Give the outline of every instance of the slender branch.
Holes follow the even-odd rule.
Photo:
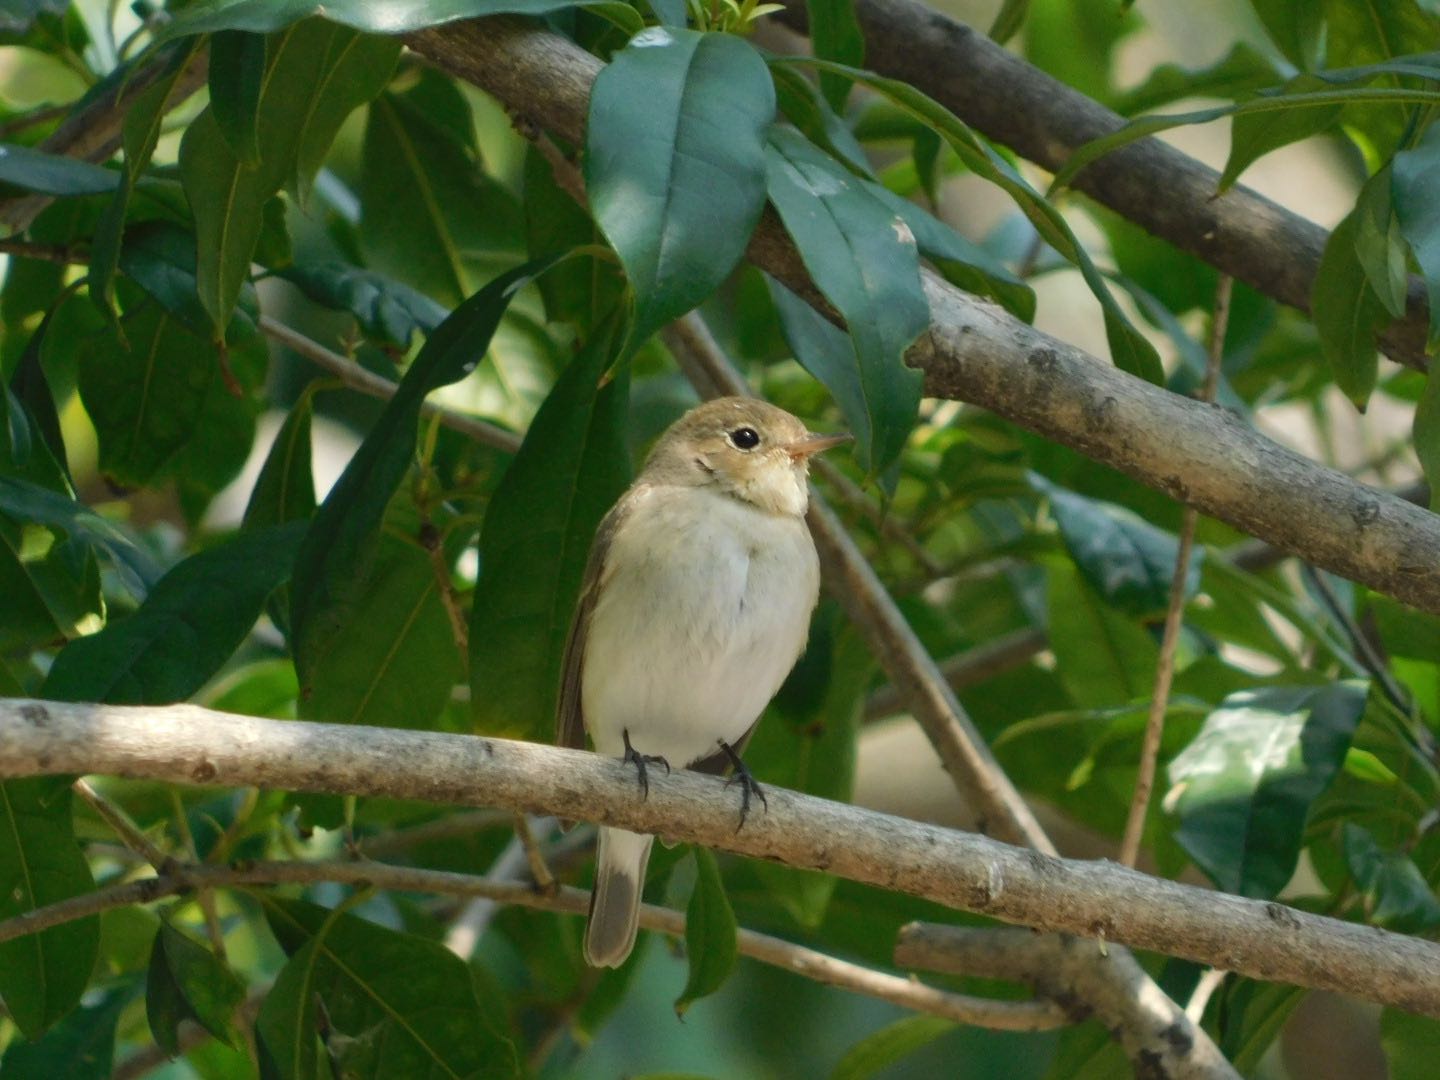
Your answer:
[[[978,685],[1024,664],[1048,647],[1048,638],[1043,631],[1036,629],[1021,629],[997,638],[940,662],[939,671],[951,689],[957,692]],[[865,704],[865,719],[872,720],[903,711],[905,704],[894,685],[886,685],[870,695]]]
[[[524,813],[515,813],[514,818],[515,835],[520,842],[527,860],[531,879],[539,890],[546,893],[553,893],[558,889],[559,885],[547,864],[534,832],[530,819]],[[535,824],[544,828],[548,833],[556,827],[555,820],[548,818],[536,820]]]
[[[159,877],[108,887],[0,923],[0,942],[115,908],[203,889],[262,885],[335,883],[408,892],[425,892],[483,899],[502,904],[580,915],[588,911],[589,893],[568,886],[549,892],[537,891],[531,883],[496,881],[486,877],[361,861],[269,861],[253,863],[177,866]],[[908,979],[861,966],[744,928],[736,936],[740,953],[811,979],[961,1022],[1006,1030],[1031,1031],[1045,1030],[1070,1022],[1063,1012],[1047,1002],[998,1001],[947,992]],[[649,904],[641,908],[640,925],[676,937],[685,936],[685,915]]]
[[[357,843],[364,856],[371,857],[395,854],[428,842],[471,837],[480,831],[512,825],[513,814],[503,811],[486,809],[450,814],[409,828],[390,831],[362,839]]]
[[[364,368],[356,362],[327,348],[269,316],[262,315],[259,320],[259,327],[265,334],[297,354],[336,376],[349,388],[372,397],[387,400],[395,394],[397,384]],[[494,425],[427,402],[422,408],[422,415],[437,418],[444,425],[480,443],[510,453],[517,452],[521,441],[519,436]]]
[[[985,35],[916,0],[856,0],[855,9],[865,36],[865,65],[876,72],[906,81],[927,93],[979,131],[1054,173],[1076,149],[1123,126],[1127,120],[989,40]],[[1073,186],[1150,232],[1282,303],[1309,312],[1311,290],[1328,234],[1320,227],[1239,184],[1218,195],[1218,173],[1158,139],[1149,137],[1102,157],[1077,174]],[[1423,281],[1410,277],[1406,316],[1382,335],[1382,347],[1395,360],[1424,370],[1428,318]],[[785,0],[788,9],[779,17],[796,28],[807,26],[804,0]]]
[[[925,372],[927,394],[976,403],[1313,563],[1429,611],[1440,613],[1440,518],[1285,449],[1222,408],[1186,399],[1129,375],[1019,321],[993,305],[962,292],[928,272],[922,276],[931,314],[931,329],[911,349],[906,361]],[[534,123],[573,142],[581,141],[590,87],[601,63],[566,39],[507,17],[458,23],[410,35],[406,41],[444,71],[476,84]],[[773,215],[764,216],[752,239],[747,256],[825,313],[834,316],[807,276],[795,248]]]
[[[822,459],[816,459],[811,466],[834,498],[853,512],[871,523],[883,538],[901,546],[918,564],[924,573],[933,578],[944,575],[944,569],[913,535],[893,516],[876,507],[870,498],[835,465]]]
[[[82,778],[73,782],[72,788],[118,836],[127,848],[136,853],[158,872],[163,870],[175,860],[156,846],[122,808],[105,798],[86,780]]]
[[[1175,659],[1185,606],[1192,550],[1198,519],[1196,510],[1188,505],[1184,510],[1178,536],[1176,562],[1171,581],[1154,684],[1141,749],[1135,786],[1120,847],[1119,860],[1122,865],[1136,866],[1152,794],[1175,666]],[[1223,274],[1218,283],[1211,324],[1206,373],[1200,393],[1200,400],[1212,403],[1217,389],[1229,316],[1233,279]]]
[[[1424,1014],[1440,1016],[1440,946],[1430,941],[1155,878],[1108,863],[1060,859],[993,840],[767,786],[768,810],[751,814],[737,831],[738,799],[722,780],[685,771],[651,777],[648,799],[638,799],[633,774],[618,762],[591,753],[495,738],[262,719],[185,705],[145,708],[0,699],[0,777],[95,772],[174,783],[261,787],[492,806],[616,826],[815,870],[1043,930],[1066,931],[1182,957],[1258,978],[1344,992]],[[1125,954],[1115,949],[1106,968],[1120,965]]]
[[[86,262],[86,258],[66,244],[44,243],[27,241],[11,237],[0,239],[0,254],[62,265],[69,265]]]

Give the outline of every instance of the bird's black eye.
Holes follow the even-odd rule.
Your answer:
[[[729,432],[728,439],[733,446],[740,450],[750,450],[757,446],[761,440],[759,435],[752,427],[740,427]]]

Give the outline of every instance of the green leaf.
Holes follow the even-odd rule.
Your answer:
[[[242,469],[253,439],[258,404],[254,396],[262,381],[269,356],[264,341],[257,335],[229,349],[223,362],[215,347],[193,334],[152,301],[125,317],[126,343],[107,330],[93,338],[79,360],[79,391],[98,436],[100,470],[123,486],[144,486],[174,477],[192,519]]]
[[[1308,70],[1316,66],[1324,36],[1323,4],[1296,4],[1291,0],[1250,0],[1250,4],[1272,40],[1286,58],[1298,68]]]
[[[61,197],[107,193],[115,190],[121,176],[116,171],[73,158],[47,153],[37,149],[14,143],[0,143],[0,183],[10,184],[30,192]]]
[[[38,777],[0,781],[0,919],[8,919],[58,901],[94,891],[93,881],[72,829],[70,777]],[[0,998],[24,1037],[34,1040],[78,1005],[99,952],[99,919],[91,916],[0,943]]]
[[[199,298],[196,264],[196,236],[185,229],[167,221],[146,221],[127,230],[117,266],[126,276],[160,304],[168,314],[197,336],[209,337],[210,318]],[[241,344],[257,331],[258,303],[253,287],[246,283],[242,287],[224,336],[229,343]]]
[[[624,490],[630,476],[626,435],[629,404],[626,368],[600,387],[613,347],[610,333],[601,333],[570,362],[538,412],[515,459],[490,502],[480,537],[481,570],[474,597],[469,634],[472,714],[477,730],[491,733],[512,732],[534,740],[550,737],[563,654],[592,539],[604,514]]]
[[[1230,153],[1218,184],[1218,191],[1223,192],[1233,185],[1250,165],[1261,157],[1284,146],[1319,134],[1331,128],[1338,122],[1342,109],[1339,103],[1315,107],[1304,106],[1297,103],[1288,107],[1279,106],[1261,111],[1242,111],[1235,117],[1232,127]],[[1291,97],[1325,89],[1327,84],[1316,76],[1303,74],[1285,83],[1282,94]]]
[[[466,964],[440,944],[379,927],[353,915],[329,911],[303,901],[266,896],[262,900],[271,927],[290,957],[267,997],[257,1020],[257,1033],[281,1080],[304,1080],[330,1074],[319,1062],[317,1012],[322,1005],[326,1022],[326,1055],[347,1075],[374,1077],[432,1076],[508,1080],[520,1071],[514,1048],[504,1031],[504,1018],[483,1011]]]
[[[1388,851],[1382,848],[1368,830],[1350,821],[1342,823],[1342,850],[1347,864],[1360,890],[1370,923],[1405,933],[1420,933],[1440,923],[1440,902],[1412,859],[1402,851]]]
[[[1152,637],[1139,625],[1108,607],[1075,569],[1060,567],[1050,569],[1047,599],[1050,638],[1062,682],[1076,705],[1087,708],[1115,706],[1146,698],[1150,693],[1158,650]]]
[[[694,1002],[715,992],[724,982],[733,968],[738,955],[736,921],[722,882],[714,855],[708,849],[697,847],[693,849],[697,869],[695,884],[687,907],[686,949],[689,965],[686,985],[674,1006],[677,1017],[682,1017]]]
[[[337,262],[294,264],[276,274],[297,286],[307,297],[323,306],[352,314],[370,339],[407,349],[416,330],[427,335],[449,314],[445,307],[413,288],[380,272]]]
[[[1356,255],[1375,294],[1392,317],[1404,317],[1408,284],[1407,249],[1392,203],[1392,168],[1388,165],[1368,180],[1362,189],[1355,208],[1358,224],[1355,239]]]
[[[7,1080],[106,1080],[111,1076],[117,1027],[120,1016],[130,997],[129,991],[114,990],[96,1003],[75,1010],[53,1028],[33,1042],[13,1040],[0,1059],[0,1070]]]
[[[34,524],[55,528],[73,538],[80,538],[107,554],[131,591],[143,595],[149,585],[160,577],[160,571],[151,557],[120,529],[88,508],[65,495],[12,476],[0,475],[0,513]]]
[[[432,73],[405,94],[385,93],[372,102],[365,131],[361,199],[360,241],[371,266],[414,287],[446,306],[457,305],[474,290],[474,281],[486,278],[522,249],[519,209],[509,192],[478,168],[469,146],[437,118],[457,109],[464,119],[465,135],[470,133],[469,107],[453,85]]]
[[[217,32],[211,36],[208,75],[211,108],[218,128],[235,157],[247,167],[257,167],[261,161],[259,138],[259,112],[266,71],[266,41],[262,35],[242,31],[226,30]]]
[[[859,68],[864,63],[865,43],[863,34],[856,15],[853,0],[806,0],[807,19],[813,52],[818,57]],[[849,80],[832,72],[820,72],[821,92],[834,110],[843,111],[851,84]]]
[[[1440,513],[1440,379],[1427,376],[1423,393],[1414,413],[1412,433],[1414,448],[1430,487],[1430,509]]]
[[[241,1048],[243,1038],[235,1023],[235,1013],[245,996],[245,986],[222,960],[162,918],[154,939],[146,982],[146,1011],[150,1030],[158,1046],[172,1059],[180,1054],[178,1027],[183,1020],[191,1020],[231,1047]]]
[[[327,640],[344,626],[364,590],[384,512],[406,472],[413,455],[420,407],[430,391],[463,378],[483,357],[513,293],[546,267],[532,262],[500,276],[456,309],[430,336],[377,421],[316,514],[296,559],[291,598],[292,645],[302,682],[311,677],[313,660],[324,651]]]
[[[180,173],[195,219],[198,242],[199,294],[214,327],[224,326],[246,280],[260,234],[265,203],[288,181],[297,181],[303,192],[343,120],[353,108],[377,94],[387,82],[400,46],[393,40],[369,37],[320,20],[299,23],[267,41],[264,83],[255,122],[262,159],[252,168],[233,152],[212,105],[189,125],[180,148]]]
[[[763,60],[749,44],[734,35],[652,27],[639,35],[598,74],[590,98],[585,176],[592,213],[619,256],[636,297],[631,339],[637,345],[663,324],[687,312],[711,294],[739,263],[765,202],[765,134],[775,115],[774,88]]]
[[[896,213],[856,179],[797,133],[777,128],[768,151],[768,192],[818,288],[846,320],[854,359],[852,372],[827,364],[831,388],[857,441],[857,459],[868,472],[879,472],[898,456],[914,423],[923,381],[921,374],[904,365],[904,351],[928,325],[929,311],[919,279],[918,256],[913,234]],[[802,345],[792,341],[798,355]]]
[[[316,508],[312,461],[311,429],[314,395],[308,390],[299,398],[276,435],[252,490],[243,517],[244,528],[252,530],[309,518]]]
[[[1029,14],[1030,0],[1004,0],[1000,9],[996,14],[987,35],[998,44],[1004,44],[1020,30]]]
[[[1182,99],[1200,97],[1236,99],[1274,85],[1283,78],[1276,65],[1268,56],[1244,41],[1234,44],[1225,56],[1204,69],[1188,69],[1172,63],[1159,65],[1150,72],[1142,84],[1123,93],[1114,104],[1115,111],[1127,116],[1147,111]]]
[[[1047,499],[1066,548],[1083,576],[1106,603],[1131,615],[1144,617],[1162,614],[1166,610],[1179,547],[1177,539],[1123,508],[1091,500],[1051,485],[1037,476],[1031,482]],[[1185,594],[1187,600],[1198,591],[1203,552],[1193,553],[1187,570]]]
[[[1220,1037],[1221,1049],[1241,1075],[1253,1076],[1266,1053],[1276,1040],[1293,1011],[1305,998],[1307,991],[1296,987],[1232,978],[1222,990],[1221,1027]]]
[[[959,1027],[956,1021],[934,1016],[914,1015],[894,1022],[869,1035],[848,1049],[831,1074],[831,1080],[867,1080],[925,1046]]]
[[[251,631],[268,596],[286,580],[305,528],[301,523],[241,533],[222,544],[181,561],[157,583],[143,605],[133,615],[113,621],[101,632],[71,642],[59,653],[44,685],[44,696],[57,700],[106,702],[118,704],[167,704],[187,700],[219,670]]]
[[[1414,146],[1396,154],[1391,165],[1391,200],[1400,231],[1413,254],[1426,283],[1430,304],[1429,340],[1432,348],[1440,342],[1440,199],[1434,189],[1433,179],[1440,164],[1440,125],[1430,124]]]
[[[1321,0],[1325,18],[1326,67],[1339,68],[1373,64],[1433,50],[1440,39],[1440,22],[1433,7],[1413,0]],[[1388,161],[1400,144],[1409,124],[1410,112],[1402,103],[1384,107],[1348,108],[1342,118],[1348,134],[1368,153],[1372,162]],[[1403,88],[1405,81],[1389,75],[1382,79],[1382,86]]]
[[[228,30],[243,30],[259,33],[275,32],[309,16],[320,16],[342,25],[373,34],[397,35],[461,19],[498,14],[521,14],[539,16],[579,6],[606,8],[605,0],[427,0],[422,4],[409,0],[206,0],[188,5],[157,37],[157,41],[167,41],[180,36]]]
[[[1327,788],[1342,763],[1365,705],[1366,687],[1358,682],[1338,682],[1326,686],[1274,687],[1232,694],[1207,719],[1198,737],[1170,763],[1168,774],[1172,785],[1166,806],[1180,818],[1175,838],[1216,885],[1227,892],[1265,900],[1276,896],[1295,872],[1310,804]]]
[[[344,622],[310,663],[300,686],[300,713],[303,718],[325,722],[422,729],[432,728],[462,673],[462,661],[431,558],[417,543],[386,535],[381,539],[375,563]]]
[[[1378,370],[1375,336],[1387,322],[1384,307],[1369,285],[1366,273],[1357,256],[1355,245],[1359,224],[1358,211],[1352,211],[1331,233],[1318,267],[1311,295],[1311,308],[1323,355],[1329,363],[1336,383],[1349,399],[1362,409],[1374,387]]]
[[[1430,1080],[1435,1060],[1440,1056],[1440,1021],[1392,1008],[1387,1008],[1382,1011],[1380,1022],[1380,1039],[1389,1068],[1389,1080]]]
[[[771,66],[770,72],[775,85],[778,106],[785,117],[811,141],[825,150],[859,176],[872,179],[874,174],[863,148],[852,130],[835,112],[815,84],[793,68],[777,64]]]

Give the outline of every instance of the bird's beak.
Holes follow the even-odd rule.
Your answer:
[[[806,437],[790,444],[786,449],[791,458],[796,461],[804,460],[815,454],[854,440],[851,434],[825,435],[818,435],[810,432]]]

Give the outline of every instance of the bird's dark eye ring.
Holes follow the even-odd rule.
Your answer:
[[[760,443],[760,435],[751,427],[740,427],[728,433],[728,439],[733,446],[740,450],[751,450]]]

